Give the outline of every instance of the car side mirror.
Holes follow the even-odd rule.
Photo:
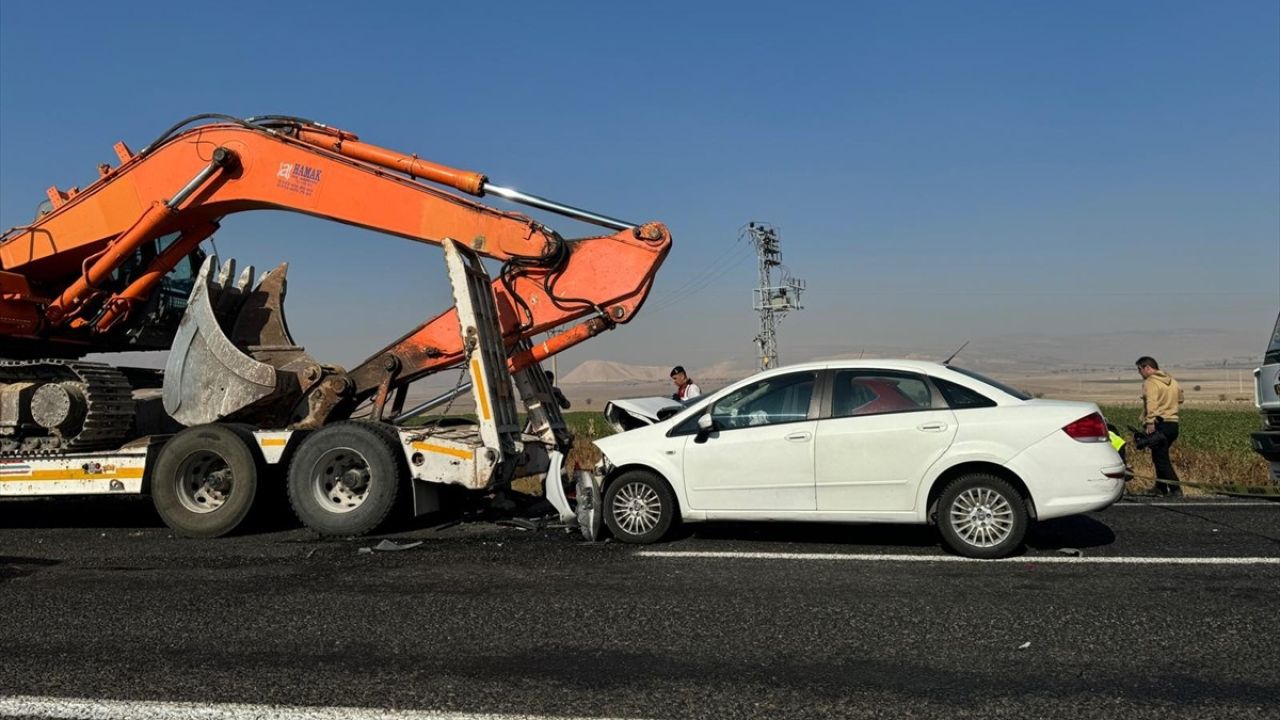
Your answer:
[[[710,411],[708,411],[699,416],[697,421],[698,431],[694,438],[694,442],[700,444],[706,442],[710,435],[715,429],[716,425]]]

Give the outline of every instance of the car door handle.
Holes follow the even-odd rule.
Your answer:
[[[926,432],[940,432],[946,430],[948,424],[940,422],[934,422],[932,423],[925,423],[917,426],[918,430]]]
[[[811,432],[804,431],[802,432],[796,432],[785,436],[785,440],[796,442],[804,442],[810,440],[812,436]]]

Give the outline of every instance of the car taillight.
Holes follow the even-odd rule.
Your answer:
[[[1080,442],[1105,442],[1109,440],[1109,434],[1103,417],[1097,412],[1068,424],[1062,428],[1067,435]]]

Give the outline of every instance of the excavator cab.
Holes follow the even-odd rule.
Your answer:
[[[168,349],[183,316],[199,270],[205,260],[205,253],[197,248],[177,263],[159,282],[155,290],[140,311],[133,314],[124,333],[129,345],[137,349]],[[113,273],[105,288],[114,292],[121,290],[141,277],[159,254],[179,239],[179,233],[171,233],[144,244]]]

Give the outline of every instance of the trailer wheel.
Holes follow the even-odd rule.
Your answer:
[[[288,497],[295,514],[306,526],[325,536],[358,536],[372,532],[383,524],[394,507],[407,473],[396,433],[390,426],[375,422],[349,421],[327,426],[307,436],[296,451],[288,469]]]
[[[240,428],[221,424],[207,424],[185,429],[173,436],[159,451],[150,480],[150,491],[155,508],[165,523],[180,536],[198,538],[218,537],[234,531],[250,512],[256,498],[261,467],[255,452],[251,435]]]

